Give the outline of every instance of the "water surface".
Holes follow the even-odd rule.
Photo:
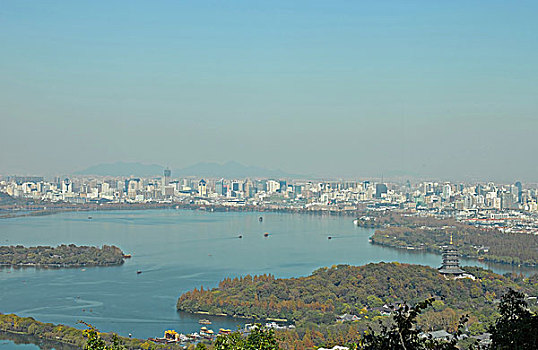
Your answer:
[[[183,333],[199,331],[198,316],[176,312],[175,305],[180,294],[196,287],[215,287],[222,278],[242,275],[271,273],[278,277],[294,277],[307,275],[317,268],[337,264],[363,265],[370,262],[391,261],[420,264],[438,267],[442,259],[438,255],[404,251],[369,244],[368,239],[374,230],[353,226],[352,218],[301,214],[221,212],[210,212],[179,210],[74,212],[40,217],[26,217],[0,220],[0,243],[4,245],[22,244],[26,246],[67,244],[88,245],[114,244],[133,256],[123,266],[63,269],[9,268],[0,269],[0,312],[29,316],[41,321],[74,325],[81,319],[104,331],[113,331],[125,336],[131,333],[134,337],[143,338],[162,336],[165,329],[174,329]],[[246,321],[220,317],[207,317],[213,321],[212,329],[235,328]],[[11,342],[0,341],[0,349],[26,347],[31,350],[31,345],[16,345]],[[495,266],[494,271],[501,273],[507,272],[510,268]],[[476,261],[464,261],[469,265],[486,266]],[[264,219],[262,223],[258,219],[260,214]]]

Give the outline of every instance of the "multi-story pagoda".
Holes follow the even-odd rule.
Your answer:
[[[443,254],[442,253],[443,261],[443,265],[439,268],[439,272],[444,275],[448,277],[448,276],[455,277],[459,277],[465,274],[465,271],[459,267],[459,254],[457,248],[454,246],[451,233],[450,240],[450,244],[444,247]]]

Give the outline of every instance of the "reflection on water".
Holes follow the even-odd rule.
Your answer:
[[[176,312],[177,297],[192,288],[214,288],[222,278],[269,273],[279,278],[295,277],[308,275],[317,268],[337,264],[363,265],[370,262],[395,261],[439,267],[442,258],[434,254],[388,248],[369,244],[368,239],[374,230],[354,226],[350,217],[270,213],[263,213],[264,222],[259,222],[260,213],[208,212],[173,210],[150,210],[145,211],[111,211],[90,213],[94,220],[87,220],[88,213],[64,213],[56,215],[0,220],[0,231],[7,244],[21,244],[26,246],[67,244],[90,245],[114,244],[133,256],[123,266],[61,269],[11,268],[0,269],[0,312],[30,316],[43,322],[62,323],[74,326],[79,319],[88,322],[103,331],[113,331],[125,336],[131,333],[138,338],[161,336],[166,329],[173,329],[185,333],[200,331],[199,316]],[[246,321],[222,317],[213,319],[212,329],[226,328],[235,329]],[[491,265],[496,272],[503,273],[512,271],[511,266]],[[487,266],[477,261],[462,261],[463,265]]]
[[[21,350],[25,349],[32,350],[36,349],[53,350],[51,349],[60,350],[75,350],[79,348],[71,345],[66,344],[42,339],[34,336],[17,334],[9,333],[0,331],[0,349],[4,350],[13,349]]]

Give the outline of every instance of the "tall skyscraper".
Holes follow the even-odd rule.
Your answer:
[[[280,188],[280,183],[276,181],[272,180],[268,180],[267,183],[267,192],[272,193],[277,192]]]
[[[236,181],[232,181],[231,187],[232,191],[236,192],[240,191],[240,182]]]
[[[277,192],[285,192],[287,187],[287,181],[285,180],[281,180],[277,181],[279,182],[279,188]]]
[[[226,195],[225,187],[224,183],[224,179],[221,179],[217,181],[215,185],[215,192],[220,196]]]
[[[252,192],[253,184],[250,179],[247,179],[243,184],[243,191],[245,195],[247,198],[252,196]]]
[[[375,197],[377,198],[381,198],[382,196],[382,194],[386,194],[388,189],[387,188],[386,184],[380,183],[382,184],[376,184],[375,189]]]
[[[521,182],[517,181],[514,185],[517,189],[517,201],[518,203],[522,203],[522,186]]]
[[[65,178],[63,182],[62,183],[62,193],[72,193],[72,184],[69,178]]]
[[[198,187],[198,195],[202,197],[207,197],[207,185],[205,180],[203,179],[202,178],[199,182]]]
[[[168,184],[169,186],[171,175],[171,170],[167,168],[166,168],[163,173],[162,183],[161,190],[163,196],[166,196],[166,191]]]
[[[443,199],[448,200],[450,197],[452,193],[452,189],[449,183],[447,183],[443,185],[443,191],[442,195]]]
[[[165,169],[163,173],[164,177],[164,181],[163,185],[165,186],[169,185],[171,176],[171,170],[167,168],[168,169]]]
[[[513,209],[514,207],[515,197],[513,193],[507,192],[502,192],[500,196],[501,198],[501,209]]]

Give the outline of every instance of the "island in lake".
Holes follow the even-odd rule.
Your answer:
[[[107,266],[120,265],[124,263],[124,258],[130,256],[124,254],[121,249],[115,246],[104,245],[100,248],[91,246],[78,246],[72,244],[68,245],[60,245],[56,247],[47,246],[25,247],[21,245],[13,246],[0,246],[0,266],[24,266],[47,267],[76,267]]]

